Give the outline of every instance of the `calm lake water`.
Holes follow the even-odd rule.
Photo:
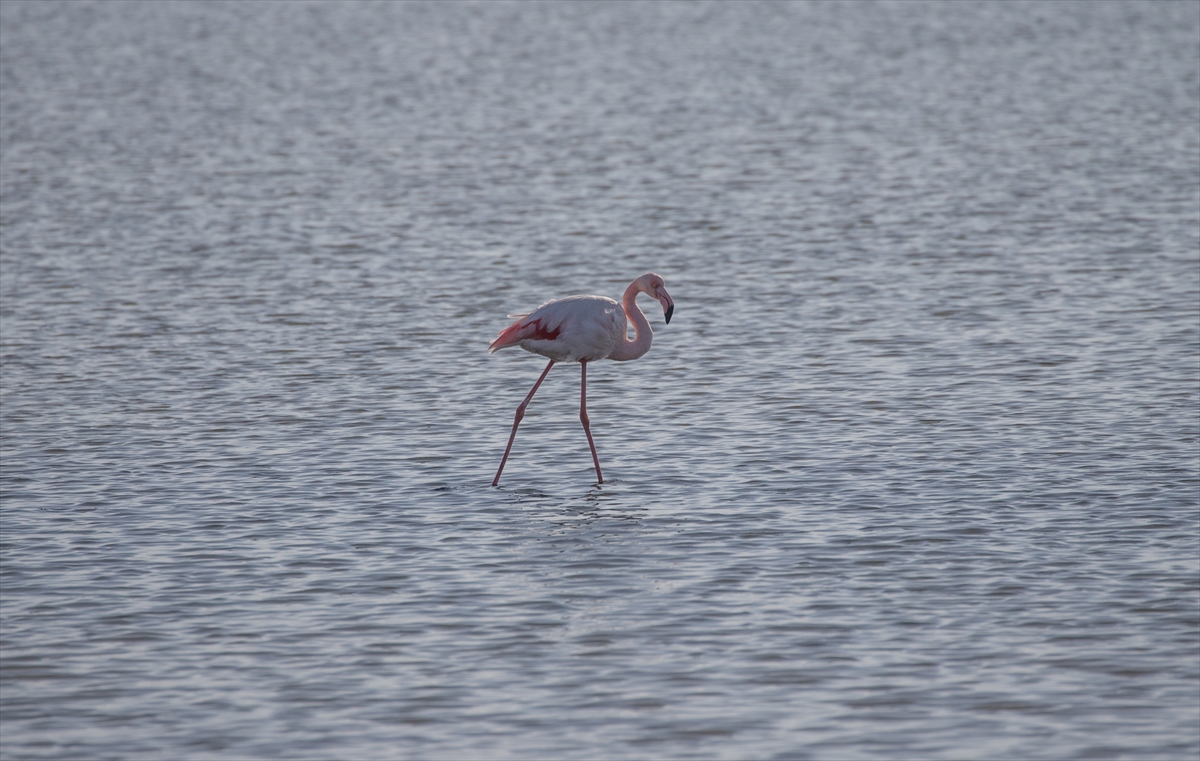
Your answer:
[[[1195,2],[1017,3],[371,3],[5,2],[0,7],[0,757],[7,759],[1195,759],[1200,750],[1200,9]],[[530,406],[499,489],[489,487],[514,415],[545,361],[519,350],[485,353],[508,315],[574,292],[615,296],[645,271],[662,273],[677,304],[672,324],[645,298],[656,342],[640,361],[591,366],[588,408],[607,482],[598,487],[578,415],[578,367],[556,366]]]

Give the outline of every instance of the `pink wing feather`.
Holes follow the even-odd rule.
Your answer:
[[[502,331],[489,346],[488,353],[493,353],[500,349],[516,345],[525,340],[552,340],[558,337],[562,329],[556,326],[553,330],[544,327],[540,318],[528,319],[527,314]]]

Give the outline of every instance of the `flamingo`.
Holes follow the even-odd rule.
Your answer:
[[[658,300],[663,307],[666,323],[670,322],[674,308],[673,300],[667,292],[663,278],[653,272],[635,279],[625,290],[621,304],[607,297],[592,295],[576,295],[546,302],[529,314],[508,316],[519,318],[500,333],[489,346],[489,354],[513,345],[549,358],[549,362],[525,399],[517,408],[508,444],[492,484],[497,486],[511,450],[518,426],[530,401],[556,362],[578,362],[581,367],[580,419],[587,437],[599,484],[604,482],[586,411],[586,367],[589,362],[605,358],[620,361],[636,360],[650,350],[653,334],[646,317],[636,303],[637,295],[644,293]],[[634,324],[635,338],[628,340],[627,320]]]

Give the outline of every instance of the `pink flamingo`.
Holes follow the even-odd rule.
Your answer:
[[[620,304],[606,297],[591,295],[577,295],[549,301],[527,315],[509,315],[520,318],[499,334],[489,347],[489,353],[516,345],[530,352],[548,357],[550,361],[525,399],[518,407],[507,447],[492,484],[497,486],[510,453],[518,426],[532,397],[556,362],[578,362],[581,366],[581,392],[580,417],[591,451],[599,483],[603,483],[599,460],[591,433],[586,408],[586,366],[588,362],[606,358],[618,361],[636,360],[650,350],[653,334],[645,315],[636,304],[638,293],[645,293],[662,303],[666,323],[670,322],[675,304],[666,290],[663,278],[653,273],[648,273],[633,281],[625,291]],[[627,334],[627,319],[634,324],[635,337],[631,342]]]

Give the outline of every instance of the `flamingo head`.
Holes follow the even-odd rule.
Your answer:
[[[663,307],[665,322],[669,325],[674,309],[674,304],[673,300],[665,289],[665,282],[662,277],[654,273],[648,273],[640,278],[640,290],[658,300]]]

